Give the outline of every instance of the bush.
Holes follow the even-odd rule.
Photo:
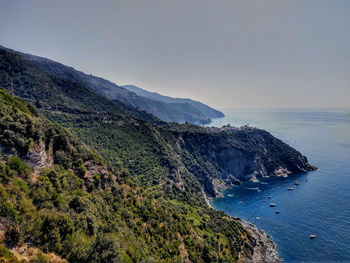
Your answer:
[[[19,243],[21,239],[20,230],[18,225],[13,225],[6,231],[5,238],[6,242],[11,246],[15,246]]]
[[[27,164],[23,161],[17,156],[10,156],[8,159],[8,164],[10,168],[18,172],[19,175],[24,175],[28,172],[28,168]]]
[[[92,246],[90,255],[89,260],[88,262],[103,263],[117,263],[122,261],[122,258],[119,246],[117,244],[113,238],[112,236],[104,234],[105,233],[99,233],[97,236],[95,241]]]
[[[54,162],[57,164],[62,165],[65,169],[69,169],[71,166],[71,162],[69,157],[64,151],[60,150],[59,150],[54,153]]]
[[[75,169],[77,176],[82,177],[84,176],[87,170],[82,160],[83,159],[78,159],[75,165]]]
[[[17,211],[13,208],[12,204],[2,199],[0,199],[0,216],[7,217],[14,221],[16,221],[18,217],[18,215]]]

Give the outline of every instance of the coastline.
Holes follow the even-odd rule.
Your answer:
[[[253,224],[245,220],[238,218],[234,218],[233,216],[233,218],[241,223],[245,229],[247,229],[255,240],[256,244],[255,244],[252,257],[247,259],[248,262],[261,262],[276,263],[281,262],[281,260],[276,249],[276,245],[275,244],[271,238],[265,231],[260,229]]]
[[[250,222],[240,218],[229,216],[233,219],[241,223],[246,230],[248,230],[254,240],[253,254],[250,258],[246,258],[247,262],[250,263],[261,262],[276,263],[283,262],[279,257],[278,253],[276,249],[276,245],[273,241],[268,233],[260,229]],[[210,204],[210,199],[204,193],[204,197],[208,206],[215,210]]]

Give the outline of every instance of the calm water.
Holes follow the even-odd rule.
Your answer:
[[[249,183],[235,187],[224,192],[224,198],[212,200],[211,205],[216,209],[225,211],[227,214],[245,219],[255,224],[269,233],[276,244],[280,255],[286,262],[350,262],[350,109],[348,110],[285,110],[281,111],[235,110],[225,111],[226,118],[213,121],[212,126],[221,126],[228,123],[235,126],[239,126],[247,124],[270,131],[274,135],[294,147],[308,157],[310,163],[320,168],[318,171],[291,177],[286,179],[276,179],[259,183]],[[308,239],[310,234],[314,234],[318,237],[312,240]],[[270,201],[278,205],[273,208],[269,208]],[[293,187],[295,191],[288,191],[287,187]],[[296,181],[300,182],[299,186],[293,185]],[[276,210],[280,210],[280,214],[275,214]],[[271,195],[271,199],[266,198]],[[260,216],[260,220],[255,218]]]

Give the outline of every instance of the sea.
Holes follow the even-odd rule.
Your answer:
[[[317,166],[319,170],[305,173],[292,175],[287,178],[272,178],[264,179],[257,183],[248,182],[224,191],[224,197],[213,199],[210,205],[215,209],[224,211],[229,215],[241,218],[251,222],[268,233],[276,245],[280,258],[286,262],[350,262],[350,109],[280,109],[266,110],[256,109],[242,110],[232,109],[223,111],[227,117],[214,120],[209,126],[220,127],[224,125],[239,126],[247,125],[266,130],[296,149],[306,156],[312,165]],[[275,203],[277,207],[270,207],[269,203]],[[310,239],[310,235],[315,235],[315,239]],[[289,186],[295,190],[288,190]],[[280,213],[276,213],[277,209]]]

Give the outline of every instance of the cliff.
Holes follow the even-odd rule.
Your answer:
[[[221,190],[234,184],[238,184],[242,181],[257,180],[261,177],[282,176],[286,176],[289,174],[310,171],[317,168],[309,164],[307,158],[293,148],[276,138],[266,131],[250,127],[241,127],[241,128],[229,127],[225,128],[204,128],[191,132],[181,132],[177,134],[178,142],[180,146],[179,151],[188,170],[195,175],[203,187],[206,194],[211,197],[217,196]]]

